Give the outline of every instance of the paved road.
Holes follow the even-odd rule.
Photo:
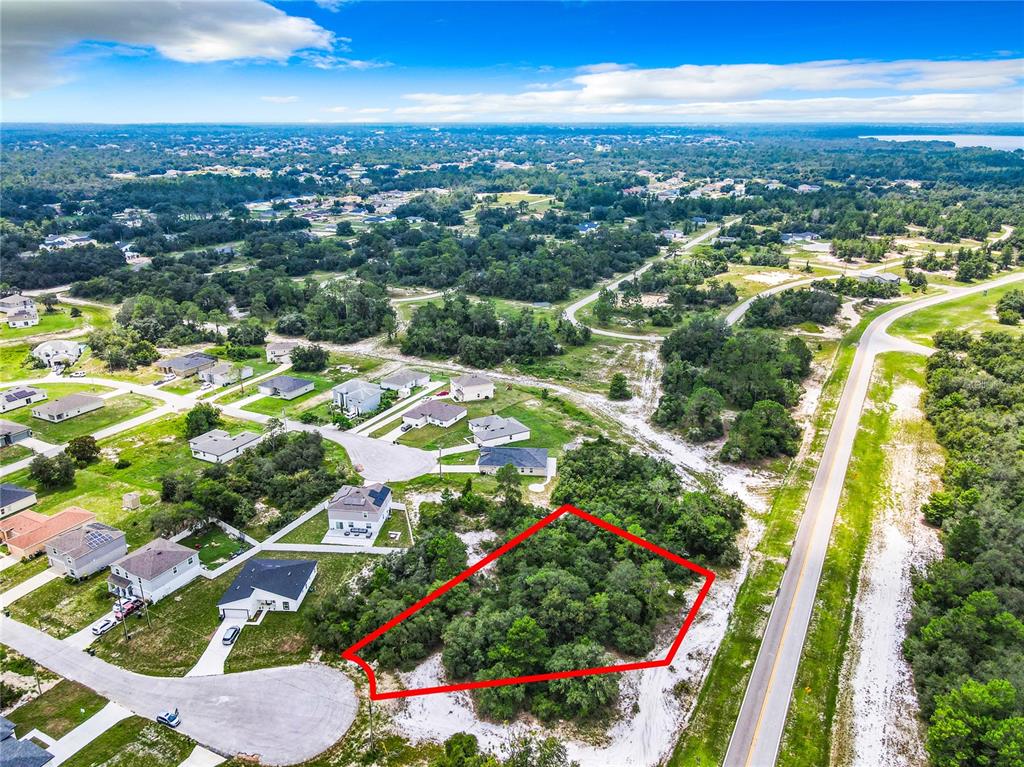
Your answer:
[[[325,666],[307,664],[218,676],[179,678],[151,677],[129,672],[102,661],[41,632],[7,618],[0,618],[2,642],[65,678],[79,682],[138,715],[152,719],[165,707],[178,707],[182,717],[181,732],[220,754],[257,754],[262,764],[282,765],[303,762],[326,750],[343,736],[353,722],[358,704],[353,683],[341,672]]]
[[[947,292],[897,307],[881,315],[869,324],[862,336],[811,488],[792,551],[759,651],[724,762],[725,767],[766,767],[774,764],[785,723],[793,686],[833,526],[876,356],[887,351],[932,351],[906,340],[888,336],[887,329],[897,319],[927,307],[1024,279],[1024,273],[1018,273],[967,288],[953,288]]]

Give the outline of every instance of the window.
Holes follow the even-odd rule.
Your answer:
[[[287,601],[283,601],[282,604],[282,609],[286,611],[290,611],[290,603]]]
[[[193,564],[194,558],[195,557],[190,557],[187,561],[187,562],[189,565]]]
[[[177,567],[173,567],[172,569],[172,573],[176,574],[178,570],[177,571]]]

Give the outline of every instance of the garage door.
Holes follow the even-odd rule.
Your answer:
[[[225,619],[242,620],[248,620],[248,610],[241,608],[225,608],[223,611]]]

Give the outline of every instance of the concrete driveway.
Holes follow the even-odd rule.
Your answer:
[[[33,576],[5,591],[0,594],[0,608],[5,608],[22,597],[41,587],[47,583],[60,577],[62,577],[62,573],[55,568],[51,567]]]
[[[112,610],[74,634],[66,638],[64,642],[78,649],[83,650],[90,646],[98,637],[91,632],[93,628],[108,619],[116,622]],[[116,626],[109,631],[121,631],[121,626]]]
[[[245,623],[239,619],[224,619],[215,632],[207,648],[195,665],[185,676],[190,677],[220,675],[224,673],[224,665],[229,654],[233,648],[235,644],[224,645],[222,640],[228,628],[237,626],[241,629]]]
[[[342,672],[325,666],[307,664],[217,676],[178,678],[152,677],[129,672],[102,661],[30,627],[7,618],[0,618],[0,634],[5,644],[67,679],[79,682],[138,715],[152,719],[164,709],[177,707],[182,717],[181,732],[214,751],[227,755],[244,754],[258,757],[262,764],[284,765],[305,762],[330,747],[346,733],[354,719],[358,705],[353,683]]]

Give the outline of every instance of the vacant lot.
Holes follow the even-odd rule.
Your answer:
[[[118,723],[90,743],[64,763],[67,767],[155,767],[176,767],[190,754],[195,745],[190,739],[168,728],[137,716],[132,716]]]
[[[1015,333],[1024,332],[1024,325],[1010,326],[998,323],[995,313],[996,304],[1001,297],[1011,290],[1023,288],[1021,283],[1016,283],[964,297],[912,313],[894,322],[890,327],[890,334],[903,337],[927,346],[933,346],[932,336],[939,330],[959,329],[973,332],[996,331]]]
[[[36,437],[50,443],[61,444],[79,436],[91,434],[101,429],[143,414],[157,405],[155,400],[135,394],[124,394],[105,400],[104,406],[97,410],[83,414],[59,423],[53,423],[31,416],[31,406],[4,415],[10,420],[25,424],[31,427]],[[48,391],[51,401],[71,392],[54,390],[69,385],[59,384],[42,387]],[[91,386],[78,389],[90,393],[104,388]]]
[[[97,712],[106,704],[106,700],[87,688],[69,680],[63,680],[41,695],[15,709],[7,716],[16,726],[19,737],[23,737],[33,729],[37,729],[54,739],[59,739]]]

